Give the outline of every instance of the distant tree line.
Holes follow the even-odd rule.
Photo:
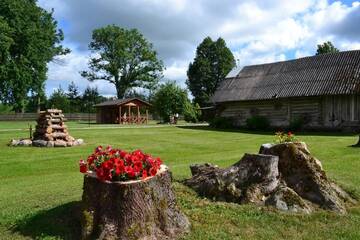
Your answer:
[[[95,112],[95,109],[93,105],[102,102],[108,99],[99,94],[97,87],[92,87],[88,86],[82,94],[77,86],[72,81],[68,86],[67,91],[65,91],[60,85],[47,99],[46,95],[43,95],[41,101],[42,102],[41,109],[54,108],[62,109],[66,113],[84,113]],[[31,96],[27,98],[27,103],[25,107],[26,112],[36,112],[37,106],[37,101],[36,96]]]

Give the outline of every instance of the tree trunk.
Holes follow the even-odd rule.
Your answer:
[[[123,182],[102,182],[90,173],[84,176],[84,182],[82,202],[83,206],[81,221],[82,225],[82,239],[119,239],[123,240],[138,239],[145,239],[149,240],[162,239],[175,239],[178,235],[188,231],[190,226],[187,218],[179,210],[176,206],[176,202],[175,195],[171,188],[171,174],[163,165],[161,171],[155,176],[144,180],[140,180]]]
[[[37,113],[39,114],[41,110],[41,105],[40,107],[41,103],[40,94],[38,94],[37,97]]]
[[[115,76],[115,84],[117,92],[117,98],[119,99],[123,99],[125,95],[127,88],[121,83],[124,81],[121,77],[120,79],[119,76]]]

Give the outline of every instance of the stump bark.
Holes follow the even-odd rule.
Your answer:
[[[185,215],[180,212],[176,205],[175,195],[171,187],[171,174],[167,168],[163,166],[156,176],[143,180],[120,182],[103,182],[97,179],[94,175],[88,174],[84,176],[84,190],[82,200],[83,207],[82,214],[82,239],[119,239],[123,240],[140,239],[152,240],[153,239],[175,239],[180,235],[188,231],[190,226],[189,222]]]
[[[199,193],[212,199],[242,203],[253,202],[258,203],[264,200],[264,196],[268,195],[277,187],[279,179],[278,180],[279,175],[277,167],[278,163],[278,157],[274,156],[250,154],[245,154],[241,160],[225,170],[211,164],[199,165],[194,165],[190,166],[193,177],[185,181],[185,184],[193,188]]]
[[[321,208],[334,211],[340,213],[345,213],[347,203],[354,204],[355,200],[351,198],[348,194],[333,182],[328,179],[321,165],[320,161],[311,155],[305,143],[285,143],[276,145],[268,144],[263,144],[260,149],[260,154],[245,154],[240,161],[226,169],[222,169],[210,164],[198,165],[190,166],[193,177],[183,182],[202,195],[212,199],[242,203],[251,202],[262,205],[270,205],[285,211],[310,213],[317,208]]]

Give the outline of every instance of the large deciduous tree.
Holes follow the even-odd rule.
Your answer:
[[[63,39],[63,34],[61,30],[57,28],[57,23],[53,17],[53,12],[48,12],[36,5],[36,0],[0,0],[0,100],[5,103],[11,104],[16,112],[20,112],[24,110],[25,103],[29,92],[37,95],[39,100],[44,93],[44,83],[46,79],[47,67],[47,63],[52,60],[55,56],[68,53],[70,51],[62,47],[60,43]]]
[[[339,48],[338,50],[330,41],[328,41],[321,44],[317,45],[317,50],[316,55],[324,54],[329,53],[335,53],[339,52]]]
[[[162,75],[163,67],[163,63],[157,59],[157,53],[153,48],[152,44],[147,41],[142,34],[135,29],[124,29],[114,25],[108,25],[108,26],[94,30],[92,36],[92,40],[88,47],[95,55],[89,60],[89,71],[82,71],[81,75],[91,81],[98,80],[105,80],[115,85],[117,92],[117,98],[122,99],[127,91],[135,87],[141,87],[146,88],[153,83],[157,81]]]
[[[206,37],[203,41],[197,48],[195,58],[193,62],[189,64],[189,67],[187,73],[188,78],[186,82],[191,92],[194,97],[194,101],[201,106],[205,106],[208,105],[209,98],[215,91],[220,81],[224,79],[226,76],[236,64],[233,54],[227,46],[224,40],[220,37],[214,42],[210,37]]]

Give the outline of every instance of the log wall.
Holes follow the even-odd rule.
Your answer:
[[[332,96],[308,97],[281,99],[254,101],[232,102],[224,103],[218,106],[219,111],[218,114],[223,117],[230,117],[234,119],[234,124],[238,126],[244,126],[246,123],[246,119],[256,115],[267,117],[270,121],[272,126],[284,127],[289,125],[292,120],[302,118],[306,120],[306,126],[314,128],[360,128],[360,95],[348,95],[346,96]]]

